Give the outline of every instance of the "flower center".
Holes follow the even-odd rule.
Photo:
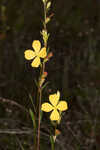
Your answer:
[[[57,110],[57,107],[55,106],[52,107],[54,108],[52,109]]]
[[[35,52],[36,56],[38,56],[39,52]]]

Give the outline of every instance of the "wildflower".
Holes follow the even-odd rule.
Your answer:
[[[47,102],[42,104],[41,110],[47,112],[48,112],[52,111],[50,117],[50,118],[53,122],[55,119],[55,121],[59,121],[61,117],[60,116],[61,112],[67,110],[68,108],[67,102],[65,101],[61,101],[59,102],[60,97],[60,93],[58,90],[57,93],[53,94],[49,96],[49,100],[51,103],[52,104],[47,103]]]
[[[32,46],[34,50],[35,51],[28,49],[30,50],[26,50],[25,53],[24,51],[25,57],[27,60],[31,60],[34,59],[31,64],[32,67],[40,67],[38,66],[42,63],[41,62],[40,58],[45,58],[47,55],[46,49],[44,46],[41,50],[41,44],[39,40],[34,40],[32,44]]]

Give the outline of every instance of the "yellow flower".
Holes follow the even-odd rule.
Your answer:
[[[34,48],[34,51],[29,49],[24,52],[25,56],[25,57],[27,60],[31,60],[34,59],[31,64],[32,67],[40,67],[38,66],[42,63],[41,62],[40,58],[45,58],[47,55],[46,49],[44,46],[41,50],[41,44],[39,40],[34,40],[32,44],[33,50]]]
[[[57,93],[53,94],[49,96],[49,100],[51,103],[52,104],[47,103],[47,102],[42,104],[41,109],[43,111],[48,112],[52,111],[50,117],[50,119],[54,121],[55,120],[56,121],[60,120],[60,112],[63,111],[67,110],[68,108],[67,102],[65,101],[61,101],[59,102],[60,97],[60,93],[58,90]]]

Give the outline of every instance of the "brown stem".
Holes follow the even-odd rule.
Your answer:
[[[38,129],[37,142],[37,150],[40,150],[40,115],[41,103],[41,99],[42,93],[40,88],[39,93],[39,101],[40,99],[39,104],[39,108],[38,121]]]
[[[38,107],[39,105],[38,110],[38,129],[37,142],[37,150],[40,150],[40,119],[41,107],[41,103],[42,91],[40,86],[40,84],[38,88],[39,96],[39,102]],[[44,30],[46,31],[47,30],[46,25],[46,14],[47,16],[46,12],[47,14],[46,7],[46,3],[44,3]],[[45,63],[43,63],[40,71],[40,78],[41,78],[41,77],[43,74],[45,70]],[[47,42],[45,42],[44,45],[47,49]],[[40,79],[40,80],[41,80],[41,79]]]

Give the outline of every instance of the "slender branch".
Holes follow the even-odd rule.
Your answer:
[[[27,134],[32,135],[33,133],[33,129],[22,130],[20,129],[0,129],[0,134],[9,134],[13,135],[17,134],[15,135]],[[43,135],[43,139],[45,137],[47,137],[49,138],[49,134],[45,133],[41,131],[41,135]],[[41,138],[42,138],[42,137],[41,136]]]
[[[32,130],[26,130],[14,129],[2,129],[4,130],[0,130],[0,134],[19,134],[17,135],[22,134],[32,134]]]
[[[38,135],[37,140],[38,138],[37,145],[37,150],[41,149],[40,148],[40,114],[41,106],[41,102],[42,92],[40,88],[40,97],[39,101],[40,99],[39,104],[39,111],[38,124]]]
[[[38,115],[38,129],[37,142],[37,150],[40,150],[40,119],[41,115],[40,117],[41,109],[41,105],[42,91],[40,84],[38,88],[39,94],[39,102],[38,107],[39,105],[38,110],[39,108]],[[46,23],[47,13],[46,7],[47,3],[45,1],[44,3],[44,30],[47,31]],[[41,78],[44,73],[45,69],[45,62],[43,62],[40,70],[40,80],[42,80],[42,78]],[[47,41],[44,41],[44,46],[47,50]]]
[[[14,101],[15,100],[8,99],[1,97],[0,98],[0,102],[12,104],[10,105],[14,105],[18,107],[24,111],[28,112],[26,108]]]

